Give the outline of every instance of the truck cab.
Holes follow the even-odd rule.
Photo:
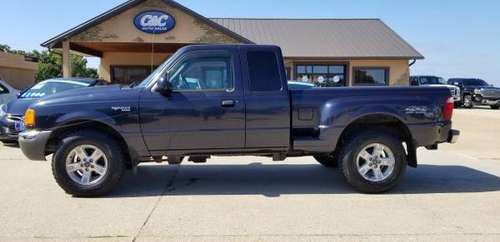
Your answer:
[[[224,152],[235,151],[257,151],[262,149],[286,152],[290,147],[290,105],[286,76],[284,68],[275,68],[282,62],[280,49],[272,46],[248,46],[242,47],[230,46],[215,50],[210,46],[189,48],[180,58],[170,65],[162,67],[158,82],[149,84],[150,91],[144,92],[140,101],[141,111],[141,120],[152,120],[141,124],[145,143],[154,156],[166,151],[196,150],[200,152],[211,150],[216,151],[223,148]]]

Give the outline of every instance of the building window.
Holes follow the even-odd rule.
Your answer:
[[[151,66],[111,66],[111,82],[115,84],[117,84],[128,85],[132,83],[140,82],[146,78],[151,72],[152,70]]]
[[[357,68],[353,68],[354,77],[353,84],[354,85],[362,86],[363,85],[371,86],[376,85],[374,86],[381,85],[388,85],[389,83],[389,68],[369,67],[355,67]]]
[[[319,86],[331,87],[338,86],[345,86],[346,82],[346,65],[337,65],[339,64],[332,65],[324,64],[326,65],[318,64],[311,64],[303,65],[301,64],[296,66],[296,76],[299,81],[313,83]]]
[[[250,82],[250,90],[258,92],[267,91],[282,91],[282,85],[279,71],[277,67],[278,63],[277,58],[274,52],[264,51],[248,51],[247,56],[248,67]]]

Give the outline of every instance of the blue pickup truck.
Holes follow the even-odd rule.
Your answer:
[[[184,46],[141,83],[130,87],[109,86],[83,89],[61,93],[40,100],[27,110],[24,119],[26,130],[19,135],[19,142],[24,155],[33,160],[43,160],[52,153],[52,169],[56,181],[67,193],[77,196],[99,196],[111,192],[126,169],[133,169],[140,163],[165,161],[171,164],[179,164],[185,159],[195,162],[205,162],[212,156],[222,155],[243,156],[266,156],[280,162],[288,157],[310,156],[326,167],[339,167],[347,180],[354,188],[363,193],[381,193],[393,188],[401,181],[407,166],[417,167],[416,148],[437,149],[440,143],[455,143],[460,133],[452,129],[453,99],[448,88],[416,87],[366,87],[289,90],[280,47],[255,45]]]

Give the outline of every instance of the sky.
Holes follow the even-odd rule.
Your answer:
[[[492,0],[424,0],[412,1],[390,0],[306,0],[177,0],[183,5],[207,17],[245,17],[286,18],[380,18],[427,58],[420,60],[411,68],[411,75],[437,75],[445,78],[456,77],[475,77],[484,79],[489,82],[500,85],[500,48],[500,1]],[[0,5],[0,43],[9,45],[13,48],[25,50],[42,49],[40,43],[124,2],[124,0],[52,0],[48,1],[32,0],[18,0],[14,1],[3,1]],[[92,67],[98,66],[98,59],[90,59]]]

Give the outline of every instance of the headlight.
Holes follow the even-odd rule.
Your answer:
[[[481,89],[474,89],[474,94],[480,94],[481,93]]]
[[[6,109],[5,111],[6,106],[7,105],[3,104],[1,105],[0,106],[0,117],[2,117],[6,115]]]

